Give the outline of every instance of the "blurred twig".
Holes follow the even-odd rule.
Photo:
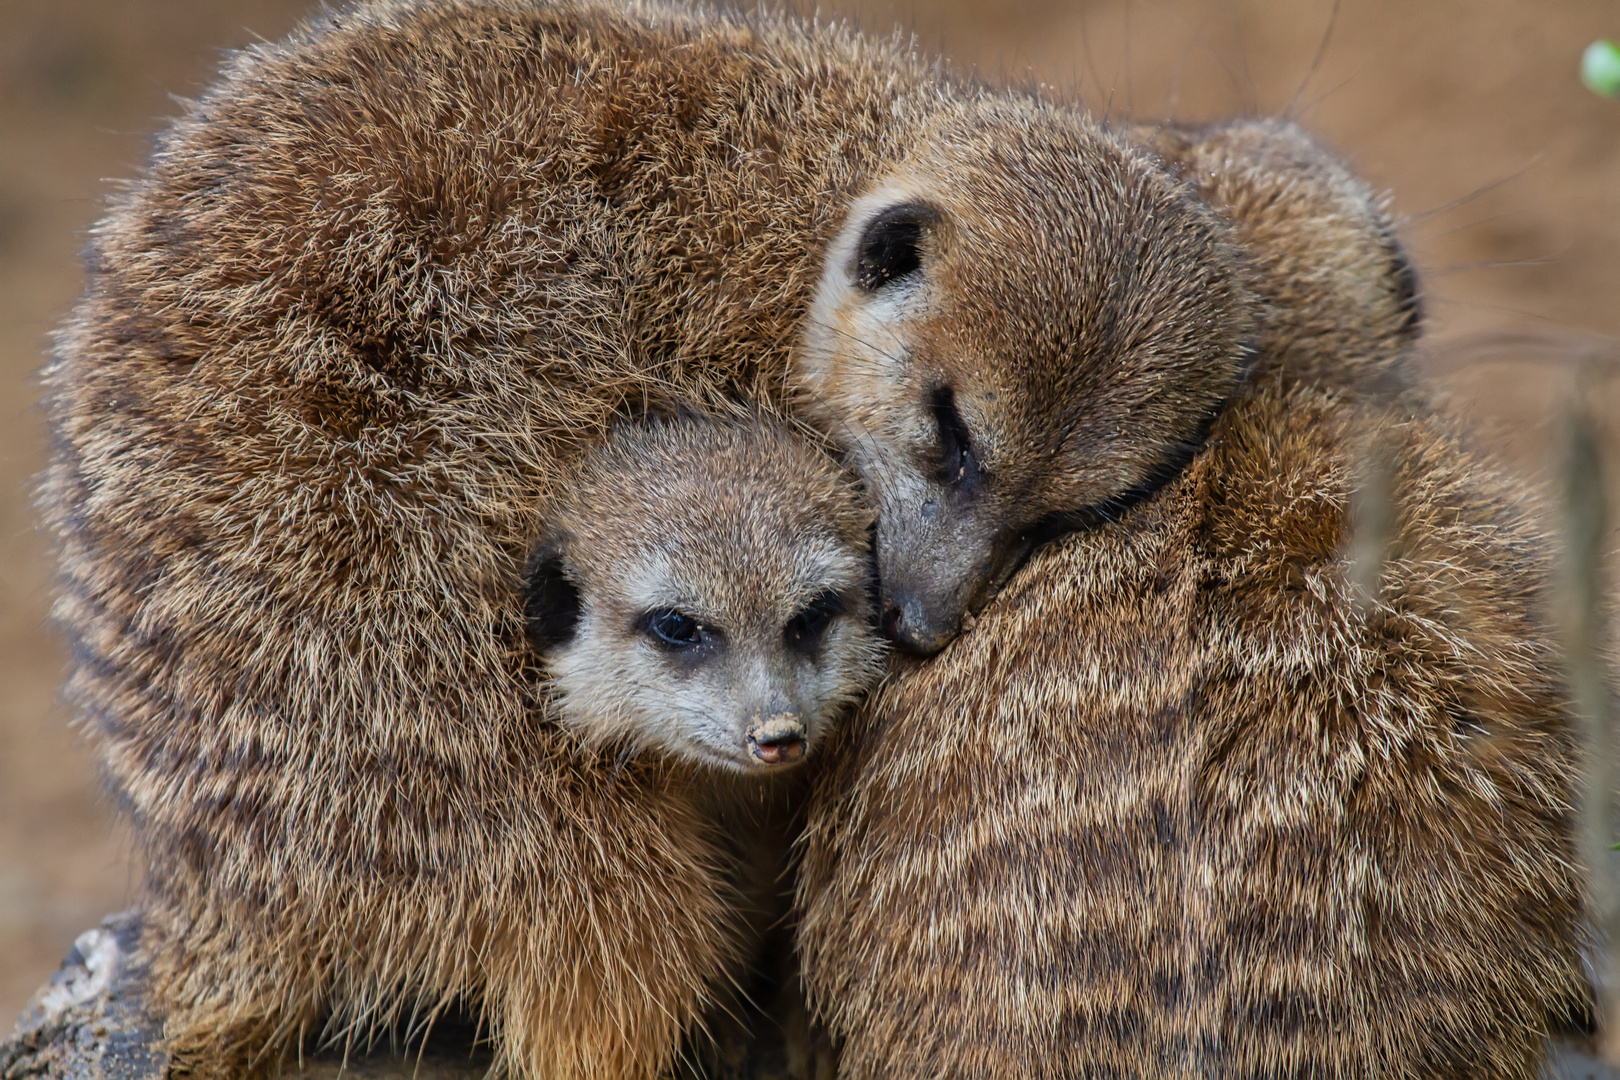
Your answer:
[[[1350,581],[1363,616],[1369,615],[1378,608],[1383,571],[1389,558],[1394,532],[1394,455],[1389,444],[1389,433],[1374,429],[1364,437],[1360,455],[1362,470],[1351,499]]]
[[[1602,1051],[1611,1064],[1620,1064],[1620,1013],[1617,1009],[1617,976],[1620,972],[1620,907],[1611,873],[1611,797],[1614,786],[1612,726],[1613,700],[1606,672],[1603,571],[1608,519],[1598,434],[1583,400],[1591,378],[1584,371],[1567,414],[1568,439],[1565,463],[1565,543],[1561,601],[1571,694],[1586,726],[1587,766],[1582,836],[1584,860],[1590,871],[1590,899],[1593,921],[1606,947],[1596,959],[1597,1013]]]

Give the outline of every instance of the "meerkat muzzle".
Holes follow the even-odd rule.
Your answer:
[[[797,762],[804,756],[807,748],[807,733],[803,724],[793,714],[781,713],[750,725],[746,733],[749,746],[755,757],[764,763],[773,765]]]

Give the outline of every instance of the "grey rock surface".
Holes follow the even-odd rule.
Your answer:
[[[12,1034],[0,1042],[0,1080],[168,1080],[169,1062],[157,1046],[162,1025],[146,1011],[143,994],[145,973],[138,955],[139,913],[127,912],[112,916],[78,938],[59,971],[38,992]],[[452,1026],[419,1048],[380,1047],[345,1061],[341,1050],[316,1054],[288,1070],[288,1075],[319,1080],[480,1080],[489,1073],[490,1058],[467,1033]],[[1603,1063],[1583,1045],[1555,1043],[1544,1080],[1620,1080],[1620,1072]],[[801,1071],[753,1063],[708,1069],[714,1074],[764,1080]]]
[[[0,1079],[13,1080],[36,1077],[69,1080],[162,1080],[168,1074],[167,1060],[153,1048],[161,1027],[144,1012],[142,992],[144,973],[134,954],[140,924],[137,916],[128,912],[107,918],[100,927],[81,934],[60,969],[36,995],[11,1036],[0,1044]]]

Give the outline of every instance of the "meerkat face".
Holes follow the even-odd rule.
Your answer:
[[[714,766],[747,771],[778,768],[800,761],[838,714],[876,680],[882,648],[870,616],[869,516],[851,482],[826,455],[767,421],[744,425],[685,420],[622,430],[587,459],[575,487],[564,496],[528,566],[526,612],[530,638],[547,662],[563,722],[593,743],[619,742],[652,748]]]
[[[794,372],[806,411],[847,448],[877,504],[877,552],[886,630],[912,652],[933,653],[954,635],[964,614],[985,602],[1042,538],[1116,514],[1183,466],[1246,368],[1254,315],[1235,250],[1223,222],[1152,161],[1075,118],[1050,109],[1004,104],[976,105],[937,132],[928,149],[855,203],[829,250]]]

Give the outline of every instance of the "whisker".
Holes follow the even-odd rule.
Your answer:
[[[1538,154],[1516,170],[1491,181],[1465,194],[1433,208],[1400,217],[1395,223],[1398,228],[1404,229],[1412,225],[1449,212],[1521,178],[1542,163],[1542,155]]]
[[[1238,54],[1238,67],[1247,96],[1247,110],[1253,114],[1261,111],[1259,99],[1260,95],[1251,75],[1246,46],[1237,12],[1232,0],[1225,0],[1223,6],[1226,8]]]
[[[1335,31],[1340,13],[1341,0],[1334,0],[1327,25],[1313,60],[1304,77],[1282,111],[1282,115],[1289,119],[1297,119],[1299,115],[1294,110],[1301,96],[1320,71]]]

